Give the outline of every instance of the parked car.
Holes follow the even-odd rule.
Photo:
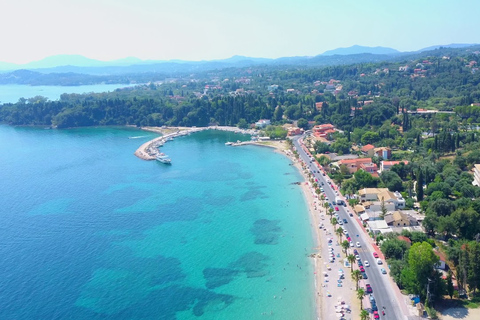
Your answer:
[[[368,279],[368,277],[366,273],[364,271],[362,274],[362,279]]]
[[[373,291],[373,290],[370,284],[366,284],[366,292],[368,293],[372,293]]]
[[[354,247],[354,245],[353,241],[350,241],[350,247]]]
[[[358,253],[357,249],[355,249],[353,250],[354,254],[354,255],[358,255]]]
[[[358,254],[355,256],[355,257],[357,261],[360,261],[360,258]]]
[[[378,311],[374,311],[373,314],[374,319],[379,319],[380,317]]]
[[[360,272],[364,273],[365,271],[364,267],[362,266],[359,267]]]
[[[378,252],[373,252],[373,254],[374,258],[378,258],[380,256],[376,253]]]

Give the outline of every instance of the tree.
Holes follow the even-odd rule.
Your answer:
[[[454,287],[452,279],[452,271],[450,270],[448,270],[447,281],[447,290],[448,294],[450,297],[450,299],[452,299],[454,292]]]
[[[419,170],[417,177],[417,201],[422,201],[424,196],[423,188],[424,180],[423,175],[423,171],[421,170]]]
[[[362,288],[358,288],[356,292],[357,292],[357,297],[360,301],[361,307],[362,310],[363,308],[363,299],[365,295],[365,290]]]
[[[356,181],[359,188],[361,188],[376,187],[377,185],[378,179],[374,179],[371,174],[363,170],[358,170],[354,173],[354,177]]]
[[[393,192],[396,191],[403,191],[403,182],[399,175],[396,172],[388,170],[390,171],[384,171],[380,176],[380,177],[382,181],[389,190]]]
[[[340,239],[341,242],[342,240],[343,232],[343,228],[341,227],[339,227],[339,228],[335,230],[335,232]]]
[[[246,120],[242,118],[241,118],[238,123],[237,126],[238,128],[242,129],[246,129],[248,128],[248,124]]]
[[[404,241],[395,238],[391,239],[388,239],[383,242],[381,246],[381,249],[386,259],[391,259],[389,258],[398,259],[402,259],[404,254],[407,249],[407,243]]]
[[[360,319],[362,320],[366,320],[368,319],[370,315],[368,311],[364,309],[362,309],[360,313]]]
[[[297,125],[300,129],[301,128],[305,130],[308,130],[309,129],[309,125],[307,120],[303,118],[301,118],[297,121]]]
[[[431,245],[426,242],[412,244],[408,254],[408,267],[402,271],[402,283],[405,279],[404,285],[410,293],[419,294],[422,299],[426,299],[427,287],[430,278],[431,281],[434,274],[434,266],[438,263],[439,259],[434,253]]]
[[[379,134],[376,132],[371,131],[367,131],[362,135],[361,140],[362,144],[366,145],[368,144],[372,144],[379,140]]]
[[[388,211],[385,205],[384,197],[382,195],[381,202],[381,213],[380,215],[381,219],[385,219],[384,218]]]
[[[352,278],[355,282],[356,286],[356,290],[358,290],[359,286],[359,280],[362,279],[362,272],[361,274],[360,270],[356,269],[357,270],[352,271],[351,276],[352,274]]]
[[[344,240],[341,244],[341,245],[344,250],[345,254],[347,254],[347,250],[350,246],[349,242],[346,240]]]
[[[353,276],[353,264],[355,263],[356,259],[356,258],[353,254],[349,254],[347,257],[347,259],[351,266],[351,271]],[[357,284],[357,289],[358,287],[358,282]]]

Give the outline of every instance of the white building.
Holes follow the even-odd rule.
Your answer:
[[[475,164],[474,167],[474,179],[472,183],[472,184],[476,186],[480,186],[480,164]]]
[[[365,188],[359,190],[359,194],[361,202],[370,201],[384,201],[386,206],[389,203],[394,205],[396,209],[401,209],[405,208],[405,200],[402,196],[398,191],[394,192],[389,191],[387,188]]]
[[[267,119],[262,119],[255,123],[255,125],[256,127],[263,128],[271,124],[271,121]]]

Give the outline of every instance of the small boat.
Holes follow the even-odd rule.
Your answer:
[[[166,155],[162,153],[158,155],[157,154],[156,160],[163,163],[167,164],[171,164],[171,159]]]
[[[234,143],[232,142],[226,142],[225,145],[232,145]]]

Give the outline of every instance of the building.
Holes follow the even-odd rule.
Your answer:
[[[446,270],[448,269],[448,265],[446,263],[447,260],[444,254],[441,252],[437,250],[433,250],[434,254],[439,257],[439,261],[435,267],[437,269]]]
[[[395,209],[401,209],[405,208],[405,200],[399,192],[392,192],[385,188],[365,188],[358,191],[361,202],[372,201],[384,201],[385,205],[391,202],[395,207]]]
[[[327,139],[328,135],[328,134],[336,132],[335,131],[335,127],[331,124],[321,124],[323,125],[318,125],[314,126],[312,130],[315,137],[318,138],[323,138]]]
[[[386,147],[382,147],[378,148],[375,148],[374,151],[374,155],[378,157],[382,157],[384,159],[390,159],[392,155],[392,151],[390,148]]]
[[[374,152],[375,148],[374,145],[368,144],[367,144],[360,149],[363,154],[370,157],[374,156]]]
[[[263,119],[259,120],[259,121],[255,123],[255,126],[260,128],[264,128],[272,123],[271,122],[271,121],[266,119]]]
[[[380,164],[380,172],[382,172],[390,170],[392,166],[397,165],[401,163],[403,163],[406,165],[410,162],[406,161],[403,161],[404,160],[400,161],[381,161]],[[480,174],[480,171],[479,172]],[[480,175],[479,176],[480,178]]]
[[[360,169],[363,169],[373,175],[377,175],[377,168],[376,164],[372,163],[372,159],[370,158],[358,158],[356,159],[345,159],[340,161],[338,165],[345,165],[349,171],[350,173],[354,173]]]
[[[404,213],[400,211],[395,211],[391,214],[389,214],[384,217],[385,222],[390,226],[397,227],[407,227],[411,226],[411,222],[408,216]]]
[[[474,179],[472,183],[472,184],[476,186],[480,186],[480,164],[475,164],[474,167]]]
[[[286,135],[290,136],[294,136],[303,134],[304,130],[302,128],[294,127],[293,127],[288,129],[288,134]]]

